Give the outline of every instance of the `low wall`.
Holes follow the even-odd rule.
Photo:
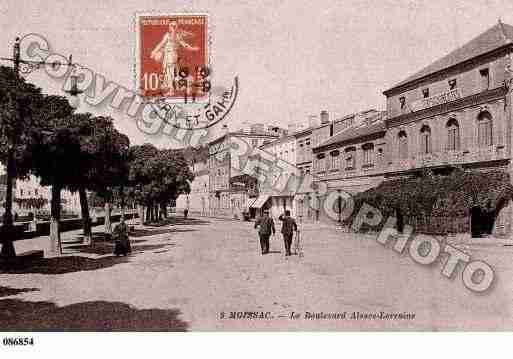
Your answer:
[[[50,224],[49,220],[44,222],[38,222],[36,225],[36,231],[28,232],[24,232],[23,239],[28,239],[40,236],[46,236],[50,234]],[[80,218],[76,218],[72,219],[61,220],[59,223],[60,232],[63,232],[80,229],[83,227],[83,220]],[[96,221],[91,223],[93,226],[98,225],[103,225],[105,222],[105,217],[97,217]],[[125,213],[125,220],[129,220],[133,218],[138,218],[138,213]],[[111,222],[119,222],[122,214],[115,214],[111,216]]]

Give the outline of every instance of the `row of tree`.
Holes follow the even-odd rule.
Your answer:
[[[65,189],[79,194],[84,230],[85,241],[91,243],[92,237],[89,212],[88,193],[94,193],[94,205],[102,204],[105,209],[105,226],[107,234],[111,233],[110,215],[113,204],[119,205],[123,210],[127,203],[136,204],[147,208],[148,219],[154,220],[166,215],[167,204],[181,193],[190,191],[188,182],[194,179],[181,150],[160,150],[150,144],[130,147],[129,138],[117,130],[111,117],[75,112],[65,97],[43,94],[40,89],[16,76],[12,69],[0,66],[0,160],[7,165],[9,151],[13,154],[15,177],[22,179],[32,174],[40,178],[41,185],[52,187],[50,237],[53,255],[61,253],[59,225],[61,210],[61,191]]]

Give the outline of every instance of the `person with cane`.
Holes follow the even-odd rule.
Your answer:
[[[285,248],[286,253],[285,256],[291,256],[291,249],[293,234],[295,231],[297,234],[298,230],[297,225],[294,219],[290,215],[290,210],[285,210],[284,215],[280,215],[279,220],[282,221],[282,227],[281,232],[283,236]]]

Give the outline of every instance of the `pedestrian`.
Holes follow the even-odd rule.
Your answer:
[[[290,216],[290,210],[285,210],[284,215],[279,215],[279,220],[282,221],[282,227],[281,232],[283,236],[286,254],[286,256],[291,256],[291,247],[293,235],[294,231],[298,231],[297,225],[295,220]]]
[[[263,216],[256,220],[255,223],[254,228],[259,227],[258,232],[260,240],[262,255],[269,253],[269,239],[271,234],[275,235],[275,227],[273,219],[269,215],[269,211],[264,209]]]
[[[121,217],[121,222],[114,228],[113,235],[115,242],[114,251],[114,255],[118,256],[122,255],[126,256],[127,254],[131,253],[131,247],[128,232],[128,227],[125,222],[124,217]]]
[[[185,208],[184,211],[184,219],[187,219],[188,213],[189,212],[188,208]]]

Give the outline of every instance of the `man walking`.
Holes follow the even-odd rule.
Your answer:
[[[291,247],[294,230],[297,232],[297,225],[294,219],[290,215],[290,210],[285,210],[285,215],[280,215],[279,220],[282,221],[282,227],[281,232],[283,236],[285,246],[286,256],[291,256]]]
[[[254,228],[259,227],[258,233],[260,238],[260,242],[262,253],[262,255],[269,253],[269,238],[271,234],[275,235],[275,227],[273,219],[269,217],[269,210],[264,210],[263,216],[257,220],[255,222]]]

